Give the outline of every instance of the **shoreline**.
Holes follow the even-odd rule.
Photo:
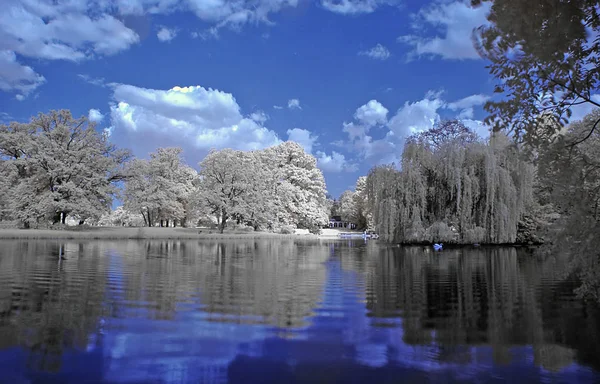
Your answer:
[[[211,240],[271,238],[318,238],[318,235],[292,234],[282,234],[266,232],[248,232],[238,231],[226,232],[222,234],[215,230],[211,230],[194,228],[134,227],[92,227],[90,228],[76,230],[62,229],[0,229],[0,240],[64,240],[66,239],[85,240],[185,240],[206,239]]]
[[[304,230],[299,230],[292,234],[284,234],[269,232],[226,231],[222,234],[217,231],[203,228],[143,227],[88,227],[83,229],[30,229],[0,228],[0,240],[212,240],[261,239],[267,238],[278,239],[336,240],[343,241],[362,240],[361,238],[351,239],[337,237],[338,230],[325,230],[319,235],[311,234]],[[444,243],[444,249],[472,247],[537,247],[542,244],[524,244],[520,243],[506,244],[495,244],[481,243],[477,245],[469,243]],[[403,243],[386,243],[381,240],[369,240],[394,247],[410,247],[414,246],[431,247],[433,243],[425,242]]]

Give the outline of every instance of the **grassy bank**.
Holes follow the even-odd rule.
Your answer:
[[[154,227],[150,228],[146,227],[142,228],[122,227],[94,227],[83,229],[48,230],[34,229],[0,229],[0,239],[29,239],[33,240],[42,239],[121,239],[125,240],[130,239],[213,239],[217,240],[224,239],[243,239],[266,238],[295,238],[300,237],[305,238],[318,237],[313,235],[287,235],[264,232],[246,232],[226,231],[222,235],[215,230],[187,228],[158,228]]]

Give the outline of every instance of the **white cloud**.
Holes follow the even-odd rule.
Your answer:
[[[360,122],[369,126],[373,126],[379,124],[385,124],[387,120],[388,109],[376,100],[372,99],[366,104],[358,108],[354,114],[354,118]]]
[[[480,94],[475,94],[461,99],[454,102],[448,103],[447,108],[454,111],[461,110],[457,117],[459,119],[472,119],[474,115],[474,109],[473,107],[482,105],[490,99],[490,97],[486,95]]]
[[[322,0],[322,6],[327,10],[336,13],[346,15],[351,15],[371,13],[375,11],[379,6],[386,4],[392,4],[396,2],[394,1],[368,0]]]
[[[389,58],[391,54],[389,50],[384,46],[380,44],[377,44],[377,45],[368,50],[359,52],[359,55],[362,55],[367,56],[373,59],[380,60],[385,60]]]
[[[489,137],[490,130],[489,132],[490,127],[484,124],[482,121],[478,120],[474,120],[470,118],[463,118],[465,119],[461,119],[462,123],[468,128],[469,128],[480,136],[480,137],[485,138]]]
[[[88,115],[88,119],[93,122],[99,123],[104,119],[104,115],[97,109],[90,109]]]
[[[111,137],[113,132],[114,128],[112,125],[111,127],[105,128],[103,129],[103,133],[109,137]]]
[[[142,135],[147,132],[204,150],[212,148],[231,148],[245,150],[261,149],[281,142],[276,133],[251,118],[243,117],[233,95],[216,89],[206,89],[200,86],[177,87],[167,90],[148,89],[122,84],[114,85],[114,99],[116,103],[111,106],[111,114],[112,126],[117,130],[123,130],[135,135]]]
[[[51,5],[44,1],[38,0],[30,0],[24,3],[16,0],[9,0],[0,17],[0,48],[9,50],[28,57],[55,60],[65,60],[76,61],[91,57],[93,54],[110,55],[127,49],[132,45],[139,42],[139,36],[132,30],[128,28],[119,20],[110,14],[99,11],[93,19],[88,14],[88,10],[86,2],[62,2]]]
[[[14,119],[13,118],[9,113],[4,112],[0,112],[0,122],[7,123]]]
[[[273,105],[273,108],[277,110],[279,110],[283,109],[283,107],[278,105]]]
[[[297,99],[290,99],[288,102],[288,108],[291,109],[302,109],[300,105],[300,101]]]
[[[258,123],[263,124],[270,118],[268,114],[267,114],[263,111],[255,111],[257,112],[253,112],[250,116],[251,119]]]
[[[326,172],[339,172],[343,171],[352,172],[357,170],[356,164],[348,163],[344,155],[337,152],[333,151],[331,155],[327,155],[325,152],[317,151],[316,155],[317,161],[317,166],[322,170]]]
[[[126,50],[140,41],[140,36],[124,23],[125,17],[131,15],[139,16],[171,13],[175,11],[182,12],[192,12],[203,21],[213,24],[202,37],[218,36],[218,30],[224,27],[239,29],[244,25],[250,23],[271,23],[269,16],[286,8],[296,7],[299,0],[241,0],[237,1],[219,0],[99,0],[90,1],[80,0],[51,1],[47,0],[3,0],[0,15],[0,52],[8,52],[13,55],[37,59],[78,61],[95,58],[100,55],[112,55]],[[16,70],[17,59],[6,60],[4,56],[0,62],[0,82],[4,91],[20,92],[21,98],[43,82],[43,77],[36,75],[32,68],[24,66]],[[156,36],[162,41],[168,41],[177,35],[175,30],[161,29]],[[19,71],[21,79],[16,81],[14,76]]]
[[[32,91],[45,82],[45,78],[41,75],[37,74],[31,67],[20,64],[17,60],[14,52],[3,50],[5,51],[0,51],[0,90],[12,92],[19,92],[16,96],[17,100],[22,100]]]
[[[170,29],[164,26],[160,28],[160,29],[157,33],[157,38],[162,42],[168,42],[172,40],[176,37],[178,33],[176,29]]]
[[[469,107],[461,110],[457,117],[459,119],[472,119],[474,115],[474,109],[471,107]]]
[[[471,128],[482,137],[488,137],[488,127],[478,120],[473,119],[473,106],[481,104],[487,97],[483,95],[473,95],[456,101],[452,103],[446,103],[442,97],[442,92],[429,91],[424,98],[415,102],[405,102],[388,121],[386,117],[388,110],[374,99],[357,109],[354,115],[354,121],[343,123],[343,130],[348,136],[348,142],[335,144],[351,151],[359,153],[360,157],[371,164],[380,164],[398,162],[406,139],[410,135],[430,129],[441,120],[440,114],[441,110],[461,110],[463,122],[467,127]],[[370,133],[370,128],[376,124],[383,124],[387,130],[383,137],[375,139]]]
[[[78,74],[77,76],[87,83],[101,87],[105,87],[107,85],[104,78],[94,78],[86,74]]]
[[[438,3],[425,7],[415,16],[416,20],[414,27],[420,32],[415,35],[399,36],[398,41],[411,45],[414,49],[409,56],[420,56],[427,55],[440,56],[445,59],[480,59],[474,47],[471,38],[473,29],[487,23],[486,16],[489,11],[489,4],[485,3],[481,7],[472,8],[467,1],[460,0],[449,3]],[[441,35],[422,32],[432,29],[444,31]]]
[[[329,172],[339,172],[344,171],[351,172],[357,170],[357,165],[348,161],[343,154],[333,151],[329,156],[325,151],[320,151],[313,152],[314,147],[318,145],[318,137],[308,130],[299,128],[294,128],[287,131],[289,141],[295,142],[301,145],[306,153],[314,154],[317,160],[317,165],[322,171]]]
[[[481,94],[475,94],[447,104],[448,109],[455,110],[464,109],[485,104],[490,98],[489,96]]]
[[[434,98],[426,96],[424,99],[413,103],[406,102],[388,122],[388,126],[393,135],[399,138],[404,138],[409,135],[432,128],[440,119],[438,112],[439,109],[445,106],[445,102],[441,99],[436,97]]]
[[[312,154],[313,147],[317,142],[318,136],[313,135],[310,131],[304,129],[298,128],[294,128],[287,131],[288,140],[295,142],[301,145],[304,149],[306,153]]]

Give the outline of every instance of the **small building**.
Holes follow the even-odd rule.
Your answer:
[[[332,216],[329,220],[328,228],[339,228],[352,229],[356,229],[357,225],[351,222],[342,220],[341,216]]]

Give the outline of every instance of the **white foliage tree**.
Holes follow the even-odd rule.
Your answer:
[[[172,147],[168,148],[160,148],[155,152],[151,154],[149,160],[136,159],[128,166],[128,178],[125,189],[125,208],[129,211],[142,213],[147,226],[153,226],[158,223],[168,226],[170,221],[176,226],[178,222],[183,226],[187,225],[188,220],[192,212],[191,199],[195,192],[194,184],[197,177],[197,172],[183,163],[181,148]]]
[[[234,216],[243,214],[247,204],[244,200],[251,191],[251,183],[253,176],[244,168],[251,165],[251,158],[247,153],[230,149],[226,149],[218,151],[213,150],[200,162],[199,205],[216,217],[220,232],[224,231],[228,219]]]
[[[329,215],[326,194],[326,186],[322,172],[317,167],[316,157],[306,153],[300,145],[294,142],[285,142],[265,150],[267,157],[271,159],[267,166],[279,175],[280,179],[278,194],[285,211],[284,221],[294,224],[300,227],[316,231],[327,224]]]
[[[98,218],[108,210],[117,191],[115,183],[123,179],[122,165],[129,159],[129,151],[118,149],[110,143],[108,137],[95,129],[95,124],[84,117],[75,119],[67,109],[38,115],[28,123],[12,123],[8,126],[0,126],[0,155],[3,159],[3,177],[10,186],[8,193],[8,210],[12,218],[17,219],[28,225],[36,225],[45,220],[65,223],[67,215],[79,217],[81,223],[88,218]]]

